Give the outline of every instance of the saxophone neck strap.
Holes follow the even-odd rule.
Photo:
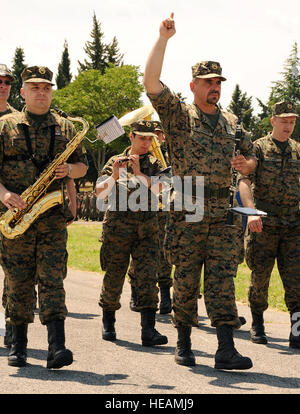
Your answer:
[[[31,140],[29,132],[29,128],[27,124],[22,124],[23,129],[25,137],[28,152],[30,156],[29,160],[30,159],[31,160],[38,170],[40,172],[44,169],[45,165],[49,163],[54,158],[53,155],[55,139],[55,125],[50,125],[50,134],[51,136],[49,148],[48,155],[45,159],[41,161],[37,160],[36,156],[37,155],[33,153],[32,147]]]

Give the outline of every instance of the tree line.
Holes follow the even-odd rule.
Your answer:
[[[55,79],[57,88],[53,93],[53,105],[61,108],[71,116],[80,116],[86,119],[91,127],[84,142],[89,162],[89,167],[87,175],[77,182],[77,186],[86,181],[96,182],[97,173],[112,155],[122,152],[129,144],[128,133],[107,145],[100,141],[96,140],[96,125],[113,114],[118,118],[129,112],[142,106],[141,96],[144,89],[141,78],[140,67],[124,64],[124,55],[119,51],[118,41],[116,37],[109,43],[105,43],[101,25],[94,12],[90,39],[85,43],[84,50],[86,57],[83,62],[78,61],[78,73],[73,80],[70,68],[71,64],[67,40],[64,41],[63,50]],[[262,102],[258,97],[259,113],[255,115],[252,103],[253,97],[242,91],[240,85],[236,84],[229,106],[225,109],[241,118],[244,126],[251,134],[253,140],[266,135],[271,129],[270,120],[273,104],[281,100],[288,100],[296,105],[298,114],[300,114],[300,66],[298,44],[295,42],[287,59],[284,64],[280,79],[271,83],[271,91],[267,102]],[[20,95],[21,81],[20,75],[26,66],[24,50],[17,46],[13,60],[12,71],[16,79],[12,85],[9,103],[20,111],[23,107],[24,103]],[[300,141],[300,123],[298,119],[292,138]],[[182,94],[178,92],[183,100]]]

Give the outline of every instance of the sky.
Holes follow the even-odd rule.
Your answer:
[[[86,41],[91,40],[92,20],[94,11],[104,34],[104,43],[110,43],[115,35],[119,44],[120,52],[124,54],[124,63],[139,66],[142,73],[148,55],[158,36],[160,23],[173,12],[177,33],[169,40],[165,56],[161,79],[171,90],[182,93],[189,103],[193,101],[193,96],[190,91],[191,71],[192,65],[203,60],[211,60],[220,62],[227,81],[222,84],[222,94],[220,102],[224,110],[229,105],[234,88],[238,83],[242,91],[253,97],[252,102],[256,113],[259,109],[256,98],[266,102],[269,96],[272,82],[282,79],[281,73],[295,41],[300,48],[300,0],[290,0],[286,2],[280,0],[216,0],[209,2],[198,0],[87,0],[83,1],[71,0],[53,0],[46,2],[31,0],[13,0],[2,5],[0,37],[1,46],[0,63],[4,63],[11,67],[16,47],[23,48],[27,66],[40,65],[49,67],[54,73],[54,80],[62,54],[64,41],[67,40],[71,62],[71,71],[74,77],[78,72],[78,60],[83,61],[86,56],[83,49]],[[145,105],[150,103],[145,93],[142,98]]]

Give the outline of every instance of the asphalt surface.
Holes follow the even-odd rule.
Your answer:
[[[47,355],[47,338],[46,327],[41,325],[37,311],[34,323],[29,326],[28,363],[26,367],[19,368],[8,366],[7,361],[8,350],[3,346],[3,337],[0,337],[0,361],[1,383],[0,394],[110,394],[110,399],[122,394],[158,394],[163,395],[216,394],[299,394],[300,388],[299,368],[300,350],[293,350],[288,347],[288,339],[290,327],[288,313],[269,310],[265,312],[266,332],[270,342],[266,345],[252,344],[249,339],[250,313],[247,306],[238,304],[239,314],[246,317],[248,323],[235,333],[235,344],[240,354],[251,357],[254,367],[246,371],[221,371],[214,369],[214,356],[217,346],[215,329],[211,327],[205,311],[203,298],[199,300],[199,328],[192,328],[192,348],[196,357],[196,367],[177,366],[174,361],[174,353],[177,337],[175,328],[171,325],[170,316],[157,314],[156,328],[163,334],[168,336],[169,341],[167,345],[149,348],[141,346],[140,333],[140,314],[129,310],[130,288],[129,283],[125,281],[121,302],[123,307],[117,312],[117,342],[103,341],[101,335],[101,309],[98,305],[101,276],[97,273],[77,271],[69,269],[65,284],[69,314],[66,323],[66,345],[74,353],[74,364],[59,370],[49,370],[45,368]]]

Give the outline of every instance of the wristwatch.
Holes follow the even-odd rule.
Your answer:
[[[67,165],[68,167],[68,173],[67,175],[69,178],[72,171],[72,167],[71,164],[68,163]]]

